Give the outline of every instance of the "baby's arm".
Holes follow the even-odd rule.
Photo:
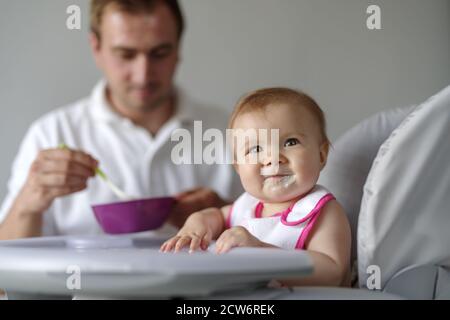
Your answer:
[[[206,251],[212,239],[217,239],[220,234],[222,233],[225,228],[225,222],[230,206],[228,205],[221,209],[217,208],[210,208],[199,211],[189,216],[184,225],[179,231],[176,236],[168,240],[161,246],[160,251],[167,252],[174,250],[178,252],[184,247],[189,245],[190,249],[188,250],[191,252],[200,248]]]
[[[350,283],[350,265],[351,243],[351,233],[349,223],[346,215],[343,209],[337,201],[330,201],[322,210],[309,236],[305,245],[307,251],[312,259],[314,267],[314,273],[310,276],[304,278],[284,280],[280,281],[283,284],[289,286],[311,285],[324,286],[348,286]]]

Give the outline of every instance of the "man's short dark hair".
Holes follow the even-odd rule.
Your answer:
[[[184,19],[178,0],[91,0],[90,19],[90,26],[91,30],[99,39],[101,38],[100,29],[103,15],[106,8],[111,5],[115,5],[121,11],[134,14],[145,12],[151,13],[156,5],[161,3],[167,5],[176,20],[178,38],[181,39],[184,29]]]

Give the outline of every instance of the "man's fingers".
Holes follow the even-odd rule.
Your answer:
[[[91,177],[95,175],[95,171],[93,167],[88,167],[82,164],[76,162],[64,160],[48,160],[42,161],[39,165],[39,172],[46,174],[52,173],[67,174],[74,175],[82,177]]]
[[[87,179],[83,177],[71,175],[61,174],[39,174],[37,177],[38,182],[41,186],[50,187],[71,187],[76,188],[81,186],[86,185]]]
[[[81,151],[77,151],[68,149],[47,149],[49,150],[44,150],[40,152],[38,158],[42,160],[64,160],[76,162],[89,168],[96,168],[98,165],[98,161],[91,156]]]
[[[46,194],[49,198],[54,199],[58,197],[60,197],[72,194],[83,190],[86,189],[87,185],[79,185],[81,186],[67,187],[57,187],[47,188]]]
[[[189,190],[176,194],[174,197],[178,200],[191,195],[196,193],[200,190],[202,189],[200,188],[197,188]]]
[[[181,200],[178,200],[175,204],[174,209],[173,207],[172,212],[175,214],[173,215],[178,215],[186,213],[191,213],[197,211],[198,207],[198,203],[197,203],[193,201],[185,201],[185,199]]]

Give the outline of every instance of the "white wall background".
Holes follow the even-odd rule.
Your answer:
[[[285,85],[305,90],[316,98],[327,114],[330,135],[333,140],[358,121],[380,110],[421,102],[450,83],[450,0],[185,0],[181,0],[188,24],[183,47],[183,60],[178,73],[178,82],[195,97],[231,111],[234,103],[246,91],[264,86]],[[87,95],[99,77],[89,52],[87,38],[89,0],[18,0],[12,1],[0,0],[0,147],[0,200],[4,195],[11,164],[23,136],[31,121],[48,111]],[[66,9],[71,3],[82,7],[82,31],[70,31],[65,28]],[[382,31],[371,31],[366,28],[366,9],[370,3],[380,5],[382,12]]]

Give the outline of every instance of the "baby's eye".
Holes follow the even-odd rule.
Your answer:
[[[249,154],[261,152],[262,151],[262,147],[258,145],[255,146],[250,148],[249,148],[248,152]]]
[[[284,145],[286,147],[294,146],[298,144],[300,144],[299,140],[295,138],[290,138],[288,139],[287,139]]]

